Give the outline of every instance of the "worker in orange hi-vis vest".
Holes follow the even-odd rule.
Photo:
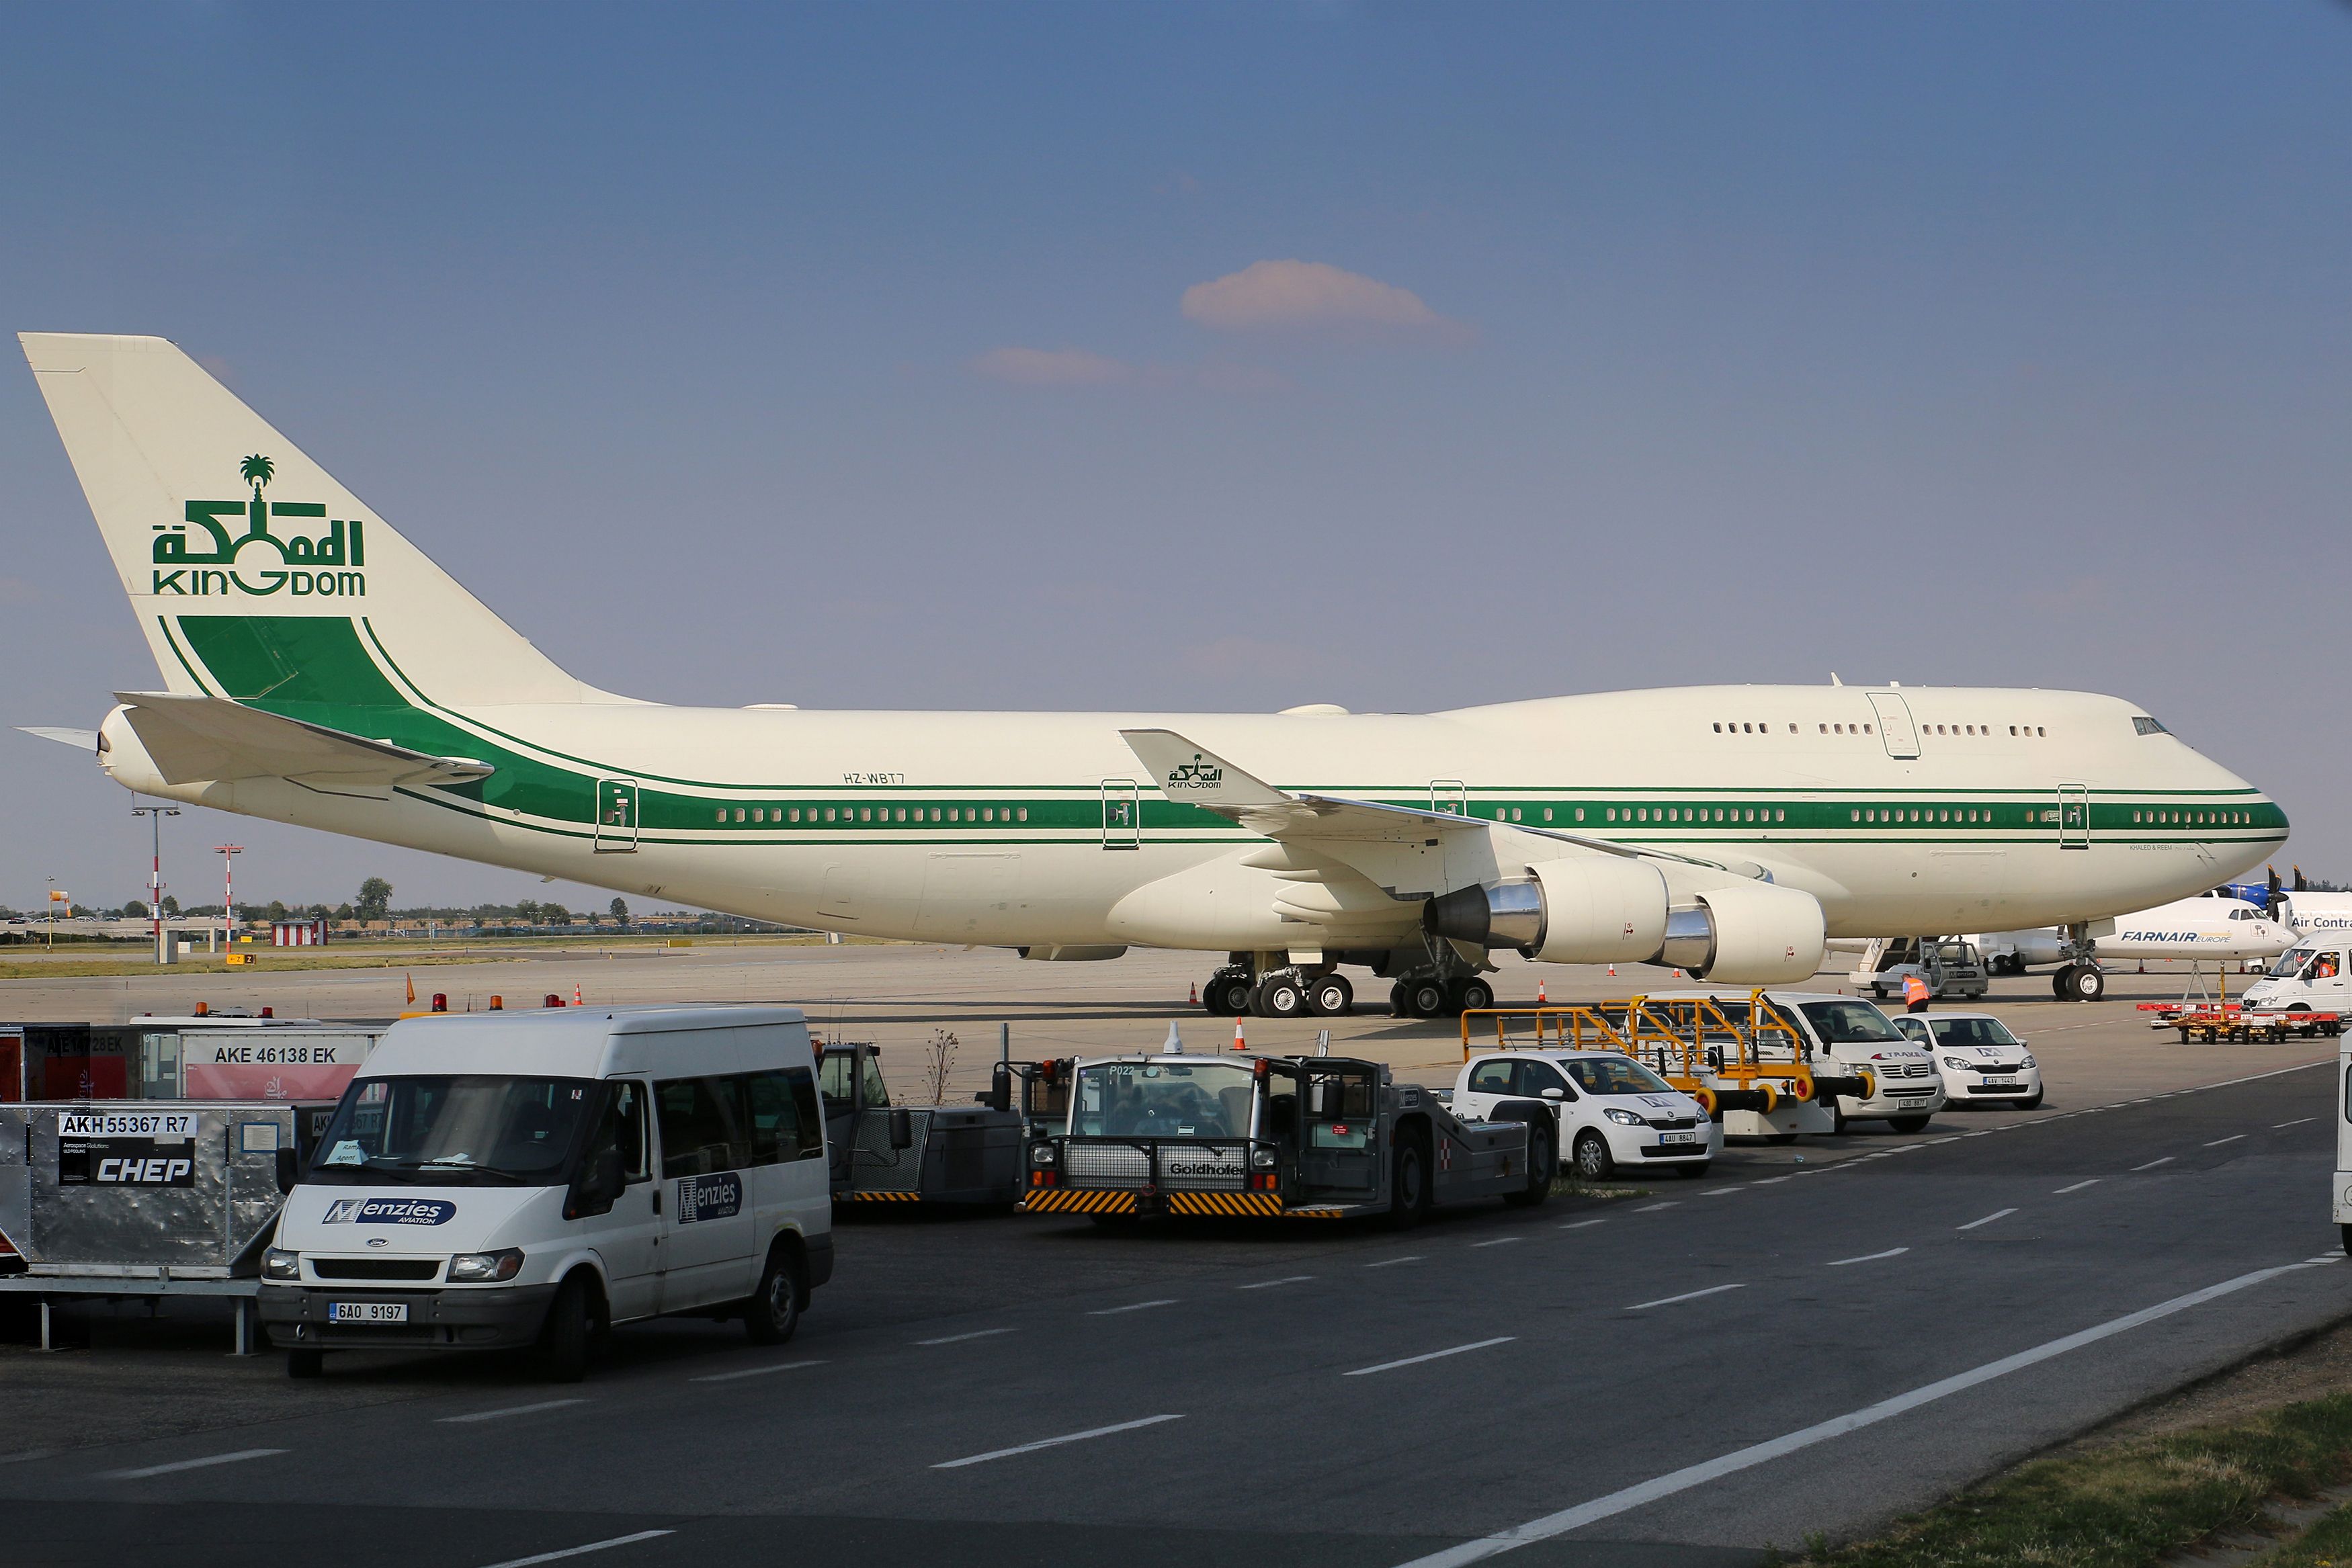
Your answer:
[[[1907,1012],[1915,1014],[1927,1012],[1932,992],[1931,988],[1922,976],[1915,972],[1906,977],[1903,986]]]

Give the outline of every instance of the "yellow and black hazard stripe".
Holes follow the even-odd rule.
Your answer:
[[[1057,1188],[1033,1190],[1021,1207],[1024,1212],[1074,1212],[1094,1214],[1128,1214],[1136,1211],[1137,1194],[1128,1191]]]
[[[1336,1219],[1345,1217],[1349,1210],[1338,1206],[1310,1206],[1297,1208],[1285,1209],[1281,1211],[1284,1218],[1298,1218]]]
[[[1172,1215],[1277,1216],[1283,1211],[1278,1195],[1269,1192],[1177,1192],[1167,1194],[1164,1200],[1167,1212]]]
[[[920,1195],[914,1192],[866,1190],[853,1190],[835,1195],[837,1201],[877,1201],[921,1202]]]

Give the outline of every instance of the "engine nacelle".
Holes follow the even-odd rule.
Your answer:
[[[1529,867],[1526,877],[1459,890],[1430,900],[1423,905],[1423,927],[1433,935],[1492,948],[1513,947],[1530,958],[1555,963],[1634,963],[1655,956],[1665,937],[1668,909],[1666,885],[1660,873],[1647,862],[1595,855],[1544,862]]]
[[[1759,881],[1698,891],[1692,904],[1676,906],[1668,913],[1664,938],[1654,961],[1685,969],[1693,977],[1744,985],[1784,984],[1809,978],[1820,969],[1826,953],[1825,915],[1818,901],[1811,894]]]

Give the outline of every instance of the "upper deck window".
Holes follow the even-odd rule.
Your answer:
[[[2135,716],[2133,722],[2136,734],[2142,736],[2169,733],[2164,725],[2152,717],[2145,716]]]

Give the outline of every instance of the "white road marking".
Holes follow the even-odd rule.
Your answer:
[[[1837,1267],[1865,1261],[1878,1260],[1901,1255],[1910,1250],[1907,1247],[1897,1247],[1885,1251],[1834,1260],[1825,1266]]]
[[[1641,1207],[1633,1211],[1636,1213],[1644,1213],[1661,1210],[1677,1206],[1676,1201],[1670,1200]]]
[[[439,1418],[437,1424],[466,1424],[495,1419],[574,1406],[587,1402],[582,1397],[570,1397]]]
[[[1157,1299],[1112,1308],[1091,1311],[1086,1315],[1113,1315],[1177,1303],[1177,1299]]]
[[[1474,1248],[1485,1248],[1516,1243],[1525,1239],[1519,1236],[1508,1236],[1477,1242],[1470,1244]]]
[[[2014,1207],[2007,1207],[1973,1221],[1963,1224],[1955,1228],[1962,1231],[1970,1230],[2013,1214],[2019,1211]]]
[[[2063,1188],[2053,1190],[2053,1196],[2070,1194],[2097,1184],[2102,1178],[2090,1178]]]
[[[1963,1134],[1956,1134],[1927,1141],[1929,1145],[1947,1144],[1956,1141]]]
[[[1314,1277],[1302,1275],[1286,1277],[1253,1282],[1236,1286],[1237,1290],[1251,1291],[1276,1287],[1296,1282],[1304,1282],[1309,1281]]]
[[[2242,1275],[2042,1344],[1818,1424],[1654,1479],[1505,1531],[1412,1560],[1402,1568],[1461,1568],[1517,1548],[1558,1536],[1877,1423],[2000,1377],[2203,1303],[2315,1264],[2298,1262]]]
[[[1635,1304],[1622,1310],[1629,1311],[1639,1311],[1656,1306],[1681,1302],[1739,1289],[1745,1287],[1744,1282],[1714,1287]]]
[[[51,1448],[37,1448],[0,1456],[0,1465],[5,1465],[33,1461],[50,1457],[58,1451]]]
[[[2242,1140],[2247,1134],[2235,1134],[2206,1143],[2203,1146],[2210,1147],[2221,1146],[2229,1143]]]
[[[1149,1427],[1184,1418],[1181,1414],[1165,1414],[1056,1437],[932,1465],[931,1469],[955,1469]]]
[[[1517,1336],[1500,1336],[1450,1348],[1384,1363],[1343,1373],[1345,1376],[1365,1375],[1428,1362],[1511,1342]]]
[[[1561,1225],[1557,1228],[1563,1230],[1574,1230],[1606,1223],[1608,1219],[1604,1217],[1586,1219]]]
[[[488,1565],[488,1568],[530,1568],[535,1565],[675,1534],[673,1530],[653,1529],[576,1546],[509,1560]]]
[[[1016,1331],[1009,1326],[968,1332],[914,1342],[918,1346],[933,1346],[950,1344],[1012,1333]],[[795,1363],[791,1365],[814,1364],[813,1363]]]
[[[2164,1156],[2135,1167],[2131,1167],[2131,1172],[2135,1173],[2154,1168],[2162,1165],[2173,1162],[2176,1156]]]
[[[1379,1260],[1363,1265],[1368,1268],[1378,1268],[1416,1261],[1423,1260],[1424,1255],[1405,1255]]]
[[[190,1459],[146,1467],[101,1472],[100,1479],[134,1479],[274,1456],[288,1451],[280,1448],[262,1448],[225,1453]]]
[[[2271,1130],[2278,1130],[2316,1120],[2316,1117],[2305,1117],[2273,1124]]]
[[[809,1359],[761,1366],[721,1374],[698,1376],[689,1380],[699,1383],[714,1383],[730,1381],[825,1364],[822,1359]],[[468,1416],[459,1419],[473,1419],[485,1418]],[[494,1412],[490,1414],[509,1414],[514,1412]],[[525,1410],[541,1406],[524,1406]],[[943,1341],[918,1343],[949,1343]],[[1013,1332],[1006,1330],[990,1332]]]
[[[1742,1186],[1735,1184],[1703,1190],[1699,1196],[1717,1196],[1734,1193],[1743,1190]]]

